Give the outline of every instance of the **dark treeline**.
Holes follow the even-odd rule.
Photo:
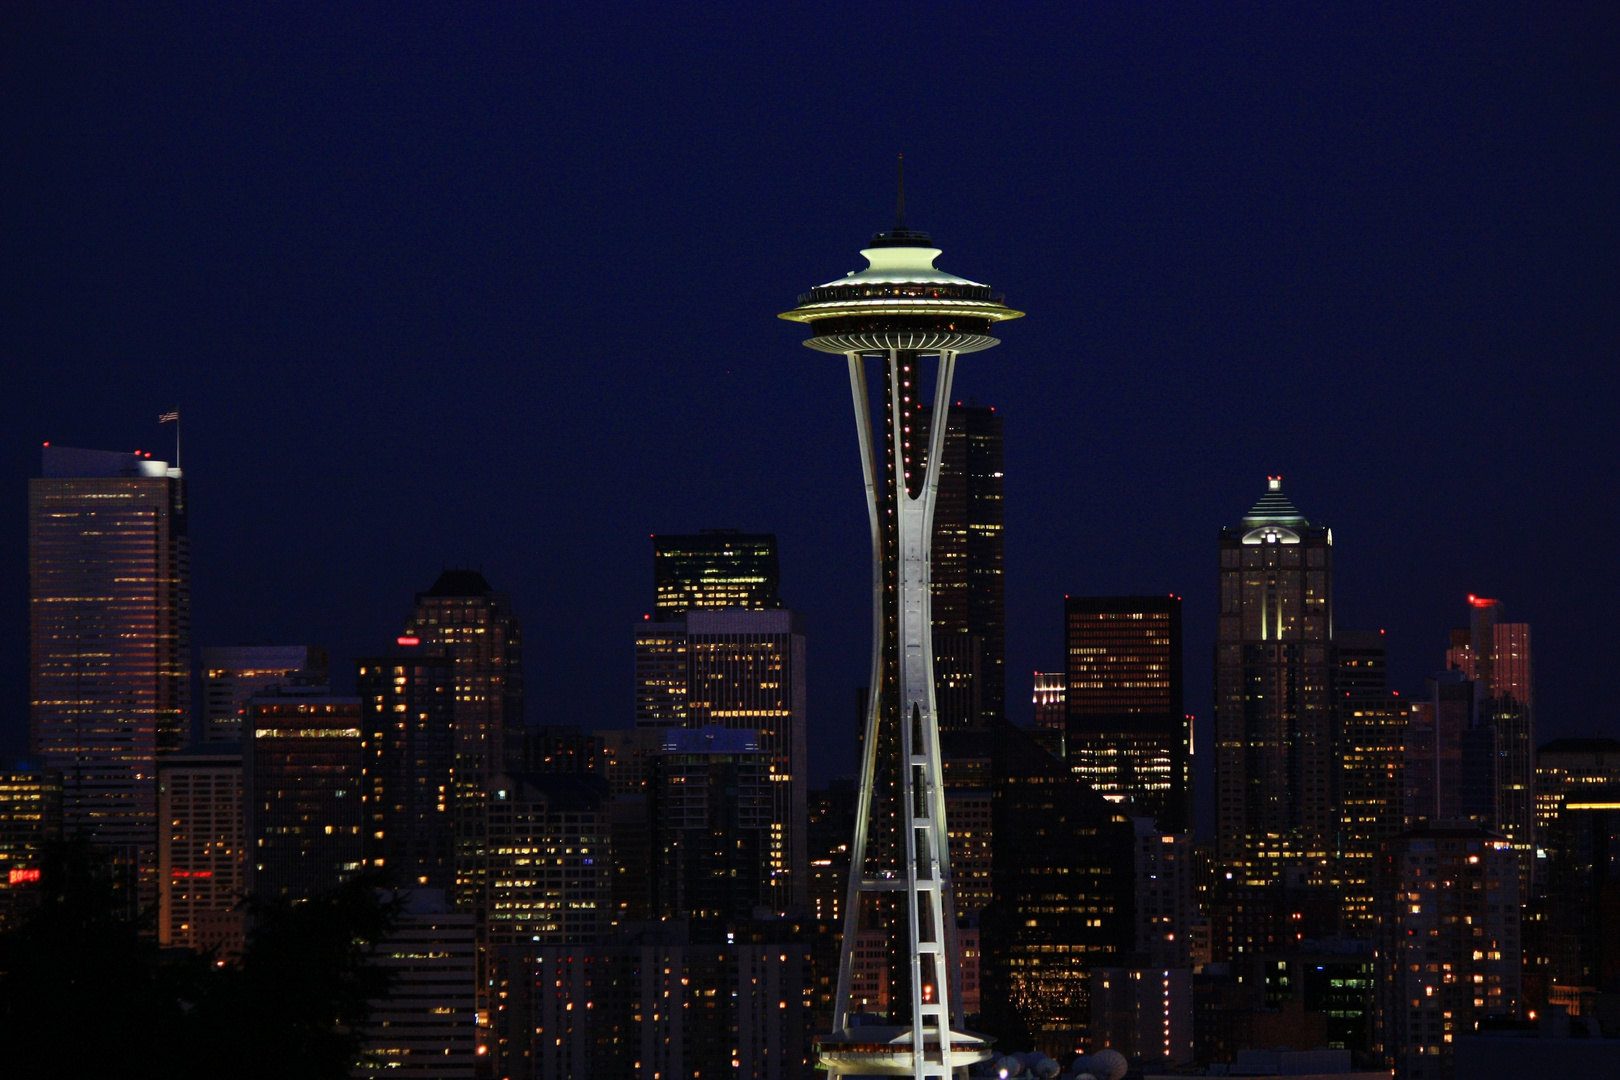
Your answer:
[[[378,879],[360,878],[324,896],[300,904],[248,899],[249,937],[241,958],[224,964],[187,950],[160,949],[139,919],[128,917],[127,891],[102,858],[83,840],[52,845],[43,862],[41,903],[0,937],[0,1038],[6,1075],[15,1077],[200,1078],[344,1078],[362,1055],[361,1030],[373,1000],[388,994],[388,975],[367,963],[372,946],[387,936],[397,916],[397,906],[381,899]]]

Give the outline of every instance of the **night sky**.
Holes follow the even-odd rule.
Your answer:
[[[444,565],[471,564],[512,595],[525,623],[530,723],[631,724],[631,629],[651,603],[651,534],[730,525],[780,536],[783,598],[809,621],[812,776],[818,781],[853,767],[853,688],[865,679],[870,637],[867,530],[844,363],[801,347],[802,327],[776,319],[800,291],[865,265],[855,252],[893,219],[895,153],[906,153],[909,224],[932,232],[945,270],[998,286],[1029,318],[1004,326],[1003,347],[961,361],[957,397],[995,406],[1006,418],[1008,685],[1013,720],[1028,719],[1029,672],[1060,663],[1064,593],[1175,592],[1187,600],[1187,703],[1208,742],[1217,529],[1238,519],[1277,472],[1300,510],[1336,535],[1338,627],[1388,629],[1394,686],[1420,693],[1472,591],[1533,626],[1540,736],[1619,732],[1612,668],[1620,647],[1615,368],[1620,335],[1620,24],[1611,5],[771,5],[364,8],[13,4],[0,15],[0,571],[0,749],[26,746],[26,477],[38,475],[40,443],[173,452],[158,413],[180,406],[192,513],[194,644],[325,643],[346,686],[353,656],[381,650]]]

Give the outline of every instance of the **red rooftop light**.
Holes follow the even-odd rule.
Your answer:
[[[1489,598],[1478,597],[1473,594],[1468,594],[1468,602],[1476,608],[1484,608],[1496,605],[1497,601]]]

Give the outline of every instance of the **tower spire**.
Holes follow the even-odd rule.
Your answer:
[[[897,232],[905,229],[905,204],[903,152],[897,154],[898,172],[898,190],[896,228]]]

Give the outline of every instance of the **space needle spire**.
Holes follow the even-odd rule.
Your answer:
[[[873,653],[856,820],[832,1032],[819,1039],[820,1058],[831,1075],[895,1075],[948,1080],[990,1056],[989,1039],[963,1030],[959,960],[933,668],[930,547],[952,384],[957,358],[1000,344],[989,332],[996,322],[1022,317],[988,286],[946,273],[933,266],[941,252],[926,233],[905,226],[902,158],[896,224],[861,251],[869,267],[810,290],[782,318],[809,325],[809,348],[847,358],[872,538]],[[855,998],[853,974],[857,943],[868,949],[881,934],[890,960],[887,1003]],[[881,395],[881,444],[874,429],[868,374],[877,376]],[[923,402],[925,368],[932,370],[932,404]]]

